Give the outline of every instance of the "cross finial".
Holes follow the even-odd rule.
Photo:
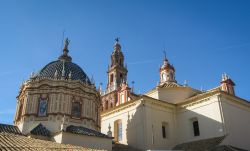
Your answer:
[[[166,55],[166,51],[165,50],[163,51],[164,55],[164,60],[167,60]]]
[[[118,43],[120,39],[118,36],[117,38],[115,38],[116,43]]]

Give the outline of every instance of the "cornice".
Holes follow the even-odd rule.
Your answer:
[[[131,101],[125,103],[110,109],[103,112],[101,112],[101,117],[104,117],[121,111],[136,105],[137,104],[149,105],[149,104],[157,106],[162,107],[169,109],[175,109],[176,106],[175,105],[161,100],[155,99],[145,95],[141,95],[139,99]]]
[[[69,80],[65,82],[65,80],[59,80],[43,79],[41,80],[30,81],[25,83],[24,84],[19,92],[18,96],[16,97],[18,98],[25,94],[24,93],[24,92],[28,91],[32,92],[33,90],[37,91],[41,90],[46,90],[51,92],[54,88],[58,89],[54,91],[54,92],[60,89],[63,90],[67,91],[69,90],[76,93],[87,93],[87,94],[96,96],[96,98],[100,97],[100,95],[98,91],[96,91],[94,87],[90,87],[86,85],[84,85],[78,82],[76,82],[80,80],[73,81]]]
[[[189,103],[196,100],[207,97],[208,96],[210,96],[220,92],[220,90],[216,89],[215,90],[206,92],[199,94],[198,94],[194,96],[186,99],[182,102],[176,104],[178,105],[180,105],[184,104]]]
[[[221,90],[220,96],[225,97],[223,98],[228,98],[228,99],[237,103],[238,104],[244,105],[245,106],[250,107],[250,102],[237,96],[234,96],[222,91]]]
[[[143,100],[145,100],[146,104],[149,100],[150,102],[149,103],[159,106],[162,106],[163,105],[167,107],[168,108],[173,109],[177,106],[176,105],[162,100],[153,98],[146,95],[142,95]]]
[[[141,101],[141,99],[137,100],[129,101],[120,105],[110,109],[103,112],[101,112],[101,117],[103,117],[116,113],[126,109],[130,107],[135,106],[135,105],[140,103]]]
[[[232,101],[234,101],[239,104],[240,103],[242,105],[246,105],[244,106],[250,107],[250,102],[241,98],[240,98],[236,96],[231,95],[217,88],[218,89],[213,89],[207,92],[200,94],[197,95],[187,99],[184,101],[177,104],[178,107],[185,108],[193,106],[197,104],[199,104],[210,100],[209,97],[214,96],[220,96],[228,98]]]

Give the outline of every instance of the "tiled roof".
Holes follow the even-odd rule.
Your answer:
[[[90,129],[80,126],[75,126],[71,125],[66,128],[66,132],[70,132],[71,133],[84,135],[93,136],[99,137],[110,138],[110,137],[100,132]]]
[[[220,136],[222,137],[218,137],[207,139],[201,140],[190,142],[185,143],[177,145],[173,148],[173,150],[177,150],[194,151],[200,151],[211,150],[216,146],[218,145],[224,140],[225,136]]]
[[[67,144],[61,144],[50,141],[41,140],[39,139],[29,138],[25,136],[21,135],[3,132],[4,133],[0,133],[0,150],[3,151],[21,151],[19,150],[26,151],[51,151],[60,150],[81,151],[92,150],[94,149],[85,148],[80,146],[76,146]]]
[[[167,82],[165,83],[164,83],[158,86],[158,87],[165,88],[171,88],[176,87],[180,87],[182,86],[174,82]]]
[[[131,100],[136,100],[140,98],[140,95],[138,95],[132,92],[131,94],[130,92],[130,96]]]
[[[4,124],[0,124],[0,133],[5,133],[3,132],[16,134],[22,135],[20,131],[17,126],[10,125]]]
[[[40,123],[40,124],[35,127],[35,128],[30,131],[30,134],[43,136],[50,137],[50,131],[44,126]]]

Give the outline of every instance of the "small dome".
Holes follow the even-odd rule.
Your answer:
[[[79,80],[82,82],[87,82],[88,84],[92,84],[91,83],[88,77],[82,69],[76,64],[69,61],[59,60],[51,62],[48,64],[43,68],[40,71],[37,75],[36,78],[57,78],[59,79],[63,77],[66,79]]]
[[[171,69],[175,71],[175,70],[174,66],[169,63],[167,59],[164,59],[163,66],[162,64],[161,69]]]

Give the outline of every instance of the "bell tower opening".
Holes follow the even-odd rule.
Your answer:
[[[113,81],[113,77],[114,79],[113,74],[111,74],[110,79],[111,84]]]

